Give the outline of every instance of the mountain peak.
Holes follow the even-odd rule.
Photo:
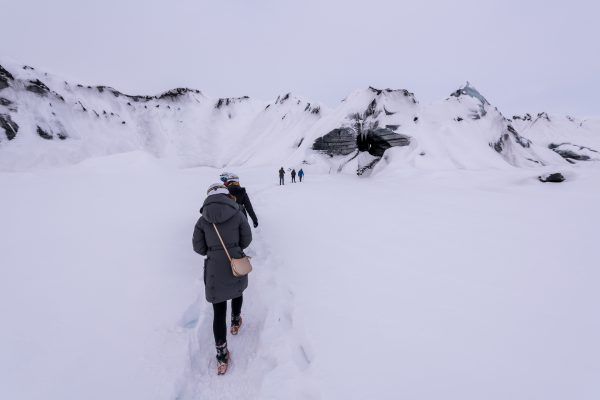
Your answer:
[[[187,88],[183,88],[179,87],[181,88],[177,88],[169,90],[157,96],[158,99],[163,99],[168,98],[172,100],[173,100],[188,93],[201,94],[202,94],[200,90]]]
[[[475,87],[471,85],[468,80],[465,85],[449,95],[458,98],[462,96],[468,96],[478,100],[483,105],[491,105],[487,100]]]

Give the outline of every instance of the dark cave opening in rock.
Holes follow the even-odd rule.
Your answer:
[[[382,157],[385,151],[394,146],[405,146],[410,144],[410,137],[396,133],[389,129],[383,128],[379,128],[381,129],[369,130],[356,136],[356,144],[359,151],[366,152],[376,157]]]

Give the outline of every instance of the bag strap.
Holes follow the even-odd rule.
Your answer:
[[[217,228],[216,224],[213,223],[213,226],[221,243],[229,261],[231,263],[232,260],[225,244]]]

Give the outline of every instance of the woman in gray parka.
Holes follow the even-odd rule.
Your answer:
[[[206,300],[213,304],[214,313],[213,330],[217,352],[218,367],[217,371],[220,376],[226,372],[229,360],[226,336],[226,322],[227,300],[232,300],[232,310],[231,333],[237,335],[242,323],[241,310],[243,299],[243,291],[248,287],[248,276],[238,278],[233,275],[229,261],[213,225],[215,224],[232,258],[243,258],[243,250],[251,244],[252,234],[247,219],[241,211],[235,199],[224,185],[218,183],[210,186],[207,192],[207,196],[200,211],[201,215],[195,226],[193,237],[193,250],[206,257],[204,267],[204,277]]]

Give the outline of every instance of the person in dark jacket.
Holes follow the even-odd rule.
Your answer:
[[[292,169],[291,174],[291,179],[292,183],[295,183],[296,182],[295,177],[296,177],[296,173],[295,169]]]
[[[299,181],[302,182],[303,176],[304,176],[304,172],[303,169],[300,169],[298,172]]]
[[[209,187],[205,201],[200,211],[201,215],[195,226],[193,237],[193,247],[194,251],[206,257],[204,264],[205,297],[208,302],[212,303],[214,312],[213,331],[217,352],[218,367],[217,371],[220,375],[226,372],[230,358],[227,343],[226,321],[227,301],[232,300],[231,334],[237,334],[242,324],[241,311],[244,290],[248,287],[248,276],[235,277],[232,272],[230,263],[215,229],[216,226],[232,258],[240,258],[244,256],[243,249],[248,247],[252,240],[252,233],[246,217],[241,213],[239,206],[229,193],[228,189],[223,184],[214,184]]]
[[[246,188],[240,186],[239,179],[237,175],[231,173],[225,172],[220,175],[220,179],[228,189],[230,194],[234,196],[237,202],[240,206],[240,208],[244,215],[248,216],[252,219],[254,228],[258,228],[258,220],[246,190]]]
[[[280,185],[284,185],[285,184],[284,181],[285,172],[282,166],[279,171],[279,183]]]

